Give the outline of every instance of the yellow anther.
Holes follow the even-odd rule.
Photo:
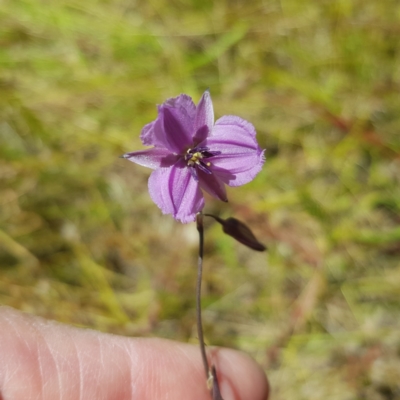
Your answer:
[[[197,153],[194,153],[188,161],[188,163],[192,163],[190,165],[194,163],[198,164],[201,159],[203,158],[203,155],[199,152],[195,152]]]

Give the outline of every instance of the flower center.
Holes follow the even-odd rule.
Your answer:
[[[219,151],[210,151],[208,147],[195,147],[193,148],[189,148],[184,156],[184,159],[193,177],[197,182],[198,178],[197,168],[207,174],[212,174],[212,171],[208,168],[211,166],[211,162],[202,160],[207,159],[222,153]]]
[[[188,153],[188,157],[190,157],[187,161],[187,165],[190,166],[195,166],[195,164],[200,165],[203,163],[203,164],[205,163],[201,161],[204,157],[202,153],[201,152],[197,152],[195,153]],[[204,164],[207,166],[210,166],[211,164],[212,163],[208,162]]]

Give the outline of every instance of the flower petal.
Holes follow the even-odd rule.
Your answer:
[[[191,97],[185,94],[182,94],[174,98],[171,98],[167,100],[162,104],[173,108],[181,109],[185,110],[185,112],[190,120],[194,120],[196,113],[196,107]]]
[[[194,140],[194,144],[196,145],[206,139],[207,135],[211,132],[214,124],[214,115],[213,106],[210,94],[208,90],[203,93],[203,94],[197,106],[195,119],[194,126],[195,135]],[[208,126],[208,130],[203,127]]]
[[[174,98],[171,98],[166,101],[160,106],[158,106],[158,115],[157,119],[144,126],[141,133],[141,140],[144,145],[152,145],[158,147],[166,148],[175,153],[179,153],[183,149],[192,144],[193,126],[196,114],[196,107],[190,96],[182,94]],[[174,120],[172,123],[172,131],[165,132],[165,118],[164,109],[166,108],[174,109]],[[183,135],[179,135],[175,130],[176,122],[177,119],[179,125],[184,131]],[[171,117],[167,122],[171,122]]]
[[[168,150],[160,148],[152,148],[145,150],[127,153],[122,156],[124,158],[135,163],[152,169],[156,169],[162,167],[168,167],[173,165],[178,160],[178,156],[173,154]]]
[[[255,138],[256,134],[254,126],[250,123],[237,116],[224,116],[219,119],[214,126],[212,136],[209,136],[201,145],[207,146],[210,152],[217,151],[221,151],[221,155],[216,155],[209,159],[211,163],[210,169],[222,180],[230,186],[239,186],[249,182],[259,173],[265,160],[264,151],[259,146]]]
[[[227,197],[226,190],[224,183],[220,180],[216,174],[207,174],[201,170],[197,168],[197,173],[199,181],[200,187],[212,196],[222,201],[226,202],[228,201]]]
[[[170,154],[174,151],[168,148],[168,144],[165,138],[166,135],[164,129],[163,117],[163,113],[162,106],[158,106],[158,115],[157,119],[144,126],[141,132],[140,138],[143,144],[149,146],[151,145],[160,148],[168,149]]]
[[[158,147],[163,147],[174,153],[179,154],[181,153],[192,144],[192,132],[193,120],[190,120],[184,108],[174,108],[164,105],[159,107],[159,114],[154,126],[153,132],[154,130],[153,144]]]
[[[204,198],[199,187],[199,183],[194,180],[184,162],[181,159],[172,166],[168,168],[161,168],[152,172],[148,183],[150,196],[164,214],[172,214],[176,220],[180,220],[183,224],[194,221],[198,212],[204,207]]]
[[[142,129],[141,133],[140,138],[143,144],[143,145],[148,146],[154,145],[153,141],[154,133],[154,125],[156,121],[152,121],[144,126]]]

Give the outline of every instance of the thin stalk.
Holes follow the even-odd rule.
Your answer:
[[[196,220],[197,225],[197,229],[199,233],[199,249],[198,266],[198,270],[196,290],[196,308],[197,326],[198,336],[200,344],[200,349],[203,363],[206,377],[207,380],[210,375],[209,373],[210,371],[205,348],[203,333],[202,321],[201,310],[201,289],[202,275],[203,263],[204,241],[203,214],[198,212]]]

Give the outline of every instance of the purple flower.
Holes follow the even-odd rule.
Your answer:
[[[168,100],[158,108],[158,118],[144,127],[141,134],[142,144],[154,146],[149,149],[124,154],[122,157],[136,163],[153,169],[148,182],[150,196],[164,214],[172,214],[174,218],[184,223],[194,221],[197,213],[204,208],[203,190],[216,198],[226,202],[227,198],[225,186],[239,186],[251,181],[261,169],[265,160],[263,151],[255,140],[256,133],[252,124],[236,116],[223,116],[214,123],[214,115],[212,102],[209,92],[206,90],[196,107],[190,96],[183,94]]]

